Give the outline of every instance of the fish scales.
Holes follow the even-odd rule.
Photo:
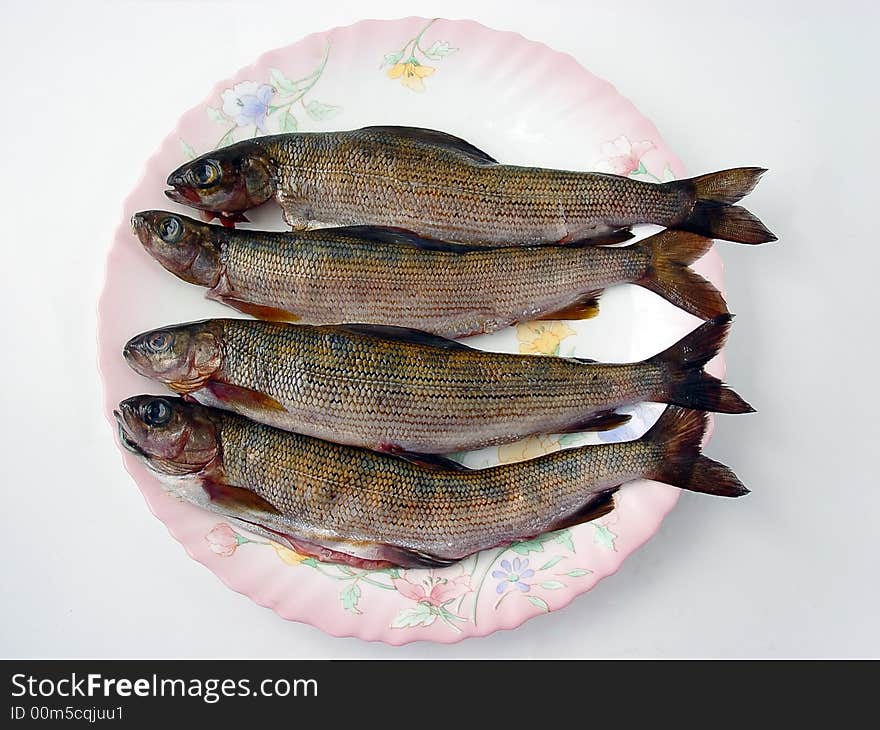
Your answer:
[[[656,356],[638,363],[602,364],[567,358],[486,352],[413,330],[352,325],[318,326],[236,319],[217,319],[171,326],[137,335],[125,345],[124,356],[135,370],[205,404],[231,410],[276,427],[334,441],[379,450],[446,453],[506,443],[531,434],[609,428],[622,422],[613,409],[644,401],[667,402],[698,409],[732,413],[750,412],[751,407],[719,380],[702,371],[724,342],[732,319],[727,315],[705,323]]]
[[[494,331],[517,322],[552,317],[578,319],[596,315],[596,297],[609,286],[630,282],[651,289],[677,306],[706,320],[728,312],[718,289],[688,267],[711,247],[711,240],[690,232],[666,231],[625,247],[553,246],[475,248],[430,241],[403,230],[362,226],[289,233],[229,230],[163,211],[146,211],[133,216],[133,227],[146,248],[168,269],[189,282],[209,287],[208,296],[259,318],[317,324],[365,323],[404,326],[452,338]]]
[[[596,518],[613,507],[612,493],[623,484],[638,478],[655,479],[694,491],[733,497],[749,492],[730,470],[698,453],[707,422],[705,413],[670,407],[640,440],[568,449],[528,461],[477,470],[457,470],[416,464],[391,456],[290,433],[180,399],[142,395],[124,400],[115,412],[121,443],[161,476],[171,492],[190,503],[235,520],[270,539],[284,541],[303,554],[364,567],[446,565],[475,552]]]
[[[279,166],[278,198],[290,222],[316,221],[340,224],[368,223],[406,227],[428,236],[460,241],[513,244],[555,240],[587,234],[593,229],[624,226],[636,221],[663,224],[686,217],[694,203],[683,189],[667,188],[616,176],[494,164],[478,164],[455,151],[417,143],[370,129],[318,135],[276,136],[257,140]]]
[[[663,372],[659,366],[642,364],[600,366],[564,360],[435,348],[394,341],[382,341],[324,328],[225,319],[221,341],[223,350],[220,378],[266,394],[288,407],[288,414],[275,414],[275,425],[374,448],[394,434],[393,444],[403,449],[442,452],[507,442],[527,433],[560,431],[577,419],[613,404],[634,403],[663,391]]]
[[[348,237],[335,238],[331,232],[316,231],[299,235],[290,245],[258,234],[231,237],[224,250],[227,277],[235,292],[251,301],[294,313],[301,321],[313,323],[372,322],[414,327],[445,336],[490,332],[517,321],[563,308],[587,291],[600,290],[619,282],[637,280],[644,274],[648,258],[642,250],[544,248],[513,249],[458,252],[426,251],[387,244],[370,244]]]
[[[502,466],[483,471],[445,472],[427,470],[402,460],[376,455],[255,424],[237,416],[225,415],[220,418],[224,478],[263,497],[281,511],[292,530],[311,535],[342,536],[346,539],[393,544],[447,558],[456,558],[515,537],[543,532],[584,503],[590,495],[656,471],[662,457],[660,447],[640,442],[604,445],[593,449],[558,452],[540,460]]]

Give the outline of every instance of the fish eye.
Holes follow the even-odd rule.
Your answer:
[[[146,341],[146,345],[149,350],[155,353],[161,353],[168,350],[172,343],[173,339],[170,333],[162,331],[151,334]]]
[[[195,184],[200,187],[209,187],[219,180],[221,173],[219,167],[215,161],[204,161],[195,165],[192,169],[192,178]]]
[[[181,238],[183,231],[183,227],[179,219],[175,217],[167,217],[160,222],[158,228],[159,235],[163,241],[170,244],[177,243]]]
[[[157,398],[146,403],[142,408],[142,416],[143,420],[148,426],[159,427],[167,424],[171,420],[172,411],[169,404],[166,400]]]

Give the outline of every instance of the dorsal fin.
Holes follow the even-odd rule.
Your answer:
[[[347,324],[332,327],[335,329],[357,335],[363,335],[388,340],[430,346],[450,350],[463,350],[470,351],[474,349],[462,343],[415,329],[383,325],[361,324]]]
[[[400,244],[416,247],[425,250],[431,250],[458,253],[465,253],[471,251],[484,250],[488,247],[445,242],[441,240],[427,238],[404,228],[384,226],[355,225],[328,229],[318,229],[314,232],[319,235],[331,233],[334,235],[349,236],[366,242]]]
[[[423,128],[389,125],[364,127],[362,131],[373,131],[391,134],[401,138],[454,151],[479,164],[498,164],[498,161],[480,149],[465,140],[450,134],[436,130]]]

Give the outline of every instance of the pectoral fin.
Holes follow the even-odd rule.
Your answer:
[[[273,539],[285,542],[297,553],[328,563],[339,563],[363,569],[379,569],[391,567],[418,568],[442,567],[450,565],[458,561],[439,558],[423,552],[387,544],[322,537],[303,537],[268,530],[276,535]]]
[[[272,517],[282,514],[271,503],[255,493],[245,488],[229,485],[209,477],[202,479],[202,486],[210,499],[220,510],[234,517],[247,521],[259,520],[261,516]]]
[[[258,319],[282,322],[295,322],[299,320],[299,317],[282,309],[245,301],[233,295],[221,293],[213,289],[208,291],[206,296],[214,301],[218,301],[239,311],[252,316]]]
[[[266,394],[240,386],[217,381],[209,381],[205,387],[219,400],[230,405],[238,405],[245,409],[287,412],[286,408],[275,399]]]

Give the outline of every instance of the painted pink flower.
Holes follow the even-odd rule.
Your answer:
[[[205,537],[212,551],[219,556],[226,557],[233,555],[240,542],[239,537],[235,531],[226,523],[218,523]]]
[[[655,144],[649,140],[644,140],[633,143],[626,135],[622,135],[615,140],[603,143],[600,148],[603,159],[596,164],[596,170],[624,176],[640,170],[642,157],[651,150],[655,148]]]
[[[430,571],[428,577],[418,583],[413,582],[404,577],[394,579],[392,582],[399,593],[409,599],[421,603],[427,603],[436,607],[444,605],[464,595],[472,590],[468,575],[463,574],[450,579],[435,575],[434,571]]]

